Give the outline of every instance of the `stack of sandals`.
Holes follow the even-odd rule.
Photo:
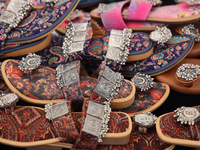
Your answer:
[[[1,65],[0,84],[0,143],[16,147],[21,147],[32,150],[38,148],[60,149],[64,148],[81,149],[100,149],[104,150],[121,149],[147,149],[170,150],[174,148],[176,144],[181,145],[198,147],[199,134],[198,130],[199,112],[199,106],[178,108],[174,113],[164,114],[158,118],[151,113],[162,105],[169,96],[170,88],[179,92],[196,94],[200,91],[198,82],[200,77],[200,60],[192,58],[200,55],[198,44],[200,37],[199,32],[191,25],[176,28],[177,35],[173,35],[165,26],[171,23],[190,22],[200,19],[199,5],[191,6],[185,3],[169,6],[154,7],[154,3],[143,1],[120,1],[115,3],[103,4],[90,12],[91,18],[74,8],[90,7],[104,0],[86,1],[82,0],[78,5],[79,0],[43,0],[24,3],[24,1],[6,0],[4,5],[1,9],[0,24],[0,42],[1,48],[0,59],[4,60]],[[18,106],[20,100],[35,106]],[[52,36],[51,33],[56,30],[65,36]],[[6,19],[7,15],[13,16],[13,13],[17,20]],[[161,27],[149,34],[144,32],[155,30],[157,25]],[[153,75],[157,81],[154,82]],[[68,18],[75,21],[66,20]],[[24,8],[18,9],[19,6]],[[19,15],[22,10],[23,14]]]

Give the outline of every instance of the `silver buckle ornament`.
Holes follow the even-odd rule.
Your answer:
[[[0,107],[4,108],[7,107],[11,106],[13,103],[17,102],[17,101],[19,98],[17,94],[15,93],[9,93],[7,94],[2,94],[0,97]]]
[[[94,90],[94,92],[101,96],[101,97],[105,99],[109,102],[115,97],[113,96],[116,96],[122,84],[122,79],[124,78],[120,73],[116,72],[115,72],[106,66],[105,65],[105,69],[103,74],[96,86]]]
[[[199,65],[187,64],[183,64],[178,68],[176,73],[177,77],[183,79],[187,81],[191,81],[197,78],[198,78],[198,77],[200,74],[200,70],[199,66],[200,67]]]
[[[126,47],[130,46],[130,38],[132,34],[132,30],[130,29],[125,28],[124,30],[111,30],[110,35],[110,36],[106,58],[112,59],[113,60],[122,65],[124,65],[126,61],[128,58],[129,53],[129,49]]]
[[[188,34],[193,36],[196,42],[199,42],[200,41],[200,37],[199,30],[196,28],[195,28],[193,24],[189,24],[189,25],[183,27],[181,30],[183,33]]]
[[[109,128],[108,129],[108,124],[110,117],[111,108],[110,107],[110,103],[106,102],[105,103],[101,103],[94,101],[89,101],[87,112],[86,119],[83,127],[83,131],[90,134],[95,136],[98,137],[98,142],[102,142],[102,136],[103,138],[106,134]]]
[[[69,112],[68,109],[66,101],[65,101],[55,104],[50,103],[45,105],[45,107],[46,117],[49,121],[62,116],[68,113]]]
[[[131,80],[138,89],[141,89],[141,91],[145,91],[151,89],[153,87],[154,83],[154,81],[153,83],[154,78],[151,78],[151,76],[144,74],[142,74],[138,72]]]
[[[79,23],[75,24],[71,22],[70,22],[66,28],[66,32],[62,47],[64,56],[65,57],[68,59],[69,55],[69,53],[74,52],[80,51],[83,50],[84,45],[86,37],[87,27],[88,27],[88,23]]]
[[[193,5],[200,4],[200,0],[175,0],[176,3],[188,3],[189,5]]]
[[[79,81],[79,77],[78,72],[76,68],[73,67],[75,67],[75,63],[73,62],[69,63],[63,65],[59,65],[56,69],[57,73],[56,77],[57,81],[57,85],[58,85],[60,89],[66,86],[74,83]]]
[[[149,128],[150,127],[154,126],[156,122],[157,118],[157,117],[150,112],[147,113],[143,112],[144,113],[137,114],[133,117],[133,121],[139,125],[143,127]]]
[[[117,3],[111,3],[107,4],[101,3],[98,5],[98,12],[99,14],[109,11],[116,9]]]
[[[34,53],[30,53],[24,58],[23,56],[22,59],[23,60],[19,61],[18,66],[19,69],[25,73],[31,73],[32,71],[33,70],[37,68],[38,68],[41,63],[41,56],[37,55]]]
[[[196,108],[192,107],[186,107],[182,106],[181,108],[178,108],[173,112],[177,113],[173,116],[176,117],[177,117],[177,121],[181,123],[182,124],[195,125],[193,124],[199,120],[199,118],[200,114],[198,110]]]
[[[155,5],[159,5],[163,3],[162,2],[161,0],[146,0],[151,3],[155,6]]]
[[[159,28],[161,27],[157,27],[157,30],[151,32],[149,38],[150,36],[150,39],[154,40],[152,41],[157,41],[159,45],[160,44],[167,42],[172,36],[172,32],[171,34],[170,28],[169,30],[166,26],[164,27]]]
[[[6,10],[2,12],[1,11],[0,21],[3,22],[10,24],[10,27],[16,27],[19,23],[24,17],[24,16],[28,14],[28,12],[32,9],[33,5],[33,2],[32,2],[28,0],[27,1],[21,0],[11,0],[8,5],[7,10]]]

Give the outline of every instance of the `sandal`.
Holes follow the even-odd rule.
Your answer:
[[[138,72],[154,76],[161,74],[172,68],[182,60],[185,58],[192,48],[194,43],[194,38],[190,35],[179,35],[171,37],[170,36],[166,37],[154,37],[154,32],[156,36],[157,35],[161,34],[159,33],[165,32],[165,28],[159,28],[158,30],[154,31],[150,34],[150,38],[155,39],[157,39],[160,44],[157,43],[157,45],[154,50],[154,53],[149,57],[145,59],[137,61],[130,62],[126,62],[125,66],[122,66],[122,68],[120,72],[125,76],[132,77]],[[168,35],[169,34],[162,34],[164,35]],[[156,33],[159,32],[158,34]]]
[[[162,142],[158,137],[157,132],[156,134],[156,129],[154,124],[157,117],[149,112],[147,113],[143,113],[136,115],[132,118],[133,122],[132,123],[132,130],[130,135],[130,139],[128,143],[129,144],[123,145],[98,145],[96,149],[101,150],[114,150],[112,149],[119,150],[144,150],[148,149],[163,150],[172,150],[175,146],[176,145],[167,144]],[[56,147],[59,147],[68,148],[67,144],[59,142],[58,142],[54,144],[48,144],[48,145]],[[143,120],[138,120],[138,118],[143,118],[145,117],[149,118],[152,121],[149,121],[149,124],[144,126],[142,123],[146,124],[145,121],[146,118]]]
[[[91,113],[93,107],[99,110],[99,109],[95,107],[104,107],[105,104],[103,105],[99,102],[85,100],[84,104],[85,110],[90,109],[85,113],[89,114],[77,113],[71,113],[71,101],[69,100],[58,103],[54,105],[50,104],[45,106],[45,110],[41,108],[37,107],[29,106],[14,106],[18,100],[17,94],[13,93],[9,93],[1,96],[1,102],[3,102],[3,105],[1,105],[0,112],[2,120],[0,121],[0,125],[5,132],[1,132],[0,139],[0,143],[12,146],[19,147],[24,147],[43,146],[48,144],[53,145],[62,140],[62,145],[66,144],[68,148],[71,148],[75,142],[79,141],[78,137],[82,137],[81,133],[90,137],[91,137],[90,141],[85,141],[88,145],[83,146],[89,149],[94,148],[98,142],[99,137],[95,135],[98,134],[92,130],[89,132],[86,131],[88,126],[92,129],[97,128],[102,129],[97,126],[92,126],[87,122],[88,118],[93,119],[94,118],[90,118],[99,112]],[[131,118],[124,113],[117,112],[119,113],[110,113],[110,117],[107,128],[108,132],[99,144],[127,144],[129,140],[130,134],[132,129]],[[94,125],[101,125],[101,119],[99,118],[93,121]],[[15,121],[14,125],[12,120],[16,120]],[[78,145],[74,145],[74,147],[78,147]],[[86,116],[86,121],[83,120]],[[98,122],[94,121],[98,120]],[[5,121],[7,122],[5,125]],[[60,123],[64,123],[61,125]]]
[[[164,114],[157,119],[156,124],[156,130],[159,137],[162,141],[167,143],[184,146],[191,147],[200,147],[199,138],[199,123],[200,125],[199,118],[199,114],[200,106],[190,107],[183,107],[185,106],[178,108],[173,112],[168,113]]]
[[[91,18],[98,22],[99,24],[104,26],[106,30],[111,29],[123,30],[125,28],[129,28],[135,31],[139,30],[140,31],[150,31],[155,30],[157,26],[162,27],[168,25],[164,23],[158,23],[145,21],[145,22],[138,21],[124,20],[123,19],[121,12],[122,9],[124,5],[128,4],[128,1],[119,1],[121,2],[106,4],[99,4],[99,8],[95,9],[90,12]],[[105,9],[110,8],[107,10],[102,10],[103,9]],[[101,10],[103,11],[101,13]],[[138,15],[141,16],[141,15],[142,14]],[[111,18],[113,20],[110,20]],[[100,10],[99,12],[97,11]],[[117,18],[116,16],[117,14]],[[108,19],[109,17],[110,19]]]
[[[16,57],[26,55],[29,53],[37,52],[38,51],[42,50],[47,47],[50,43],[52,38],[51,35],[48,35],[48,36],[37,41],[31,42],[32,43],[16,44],[10,44],[4,45],[1,49],[0,55],[1,53],[0,59],[5,58],[12,57]]]
[[[131,81],[133,82],[136,87],[135,99],[131,106],[130,106],[126,108],[114,110],[116,111],[125,113],[132,117],[136,114],[144,112],[151,112],[155,110],[161,106],[167,99],[170,93],[170,89],[168,85],[164,83],[157,82],[153,82],[153,78],[150,77],[150,76],[143,74],[137,73]]]
[[[130,33],[130,39],[129,41],[128,34],[124,33],[131,30],[124,29],[123,31],[119,30],[111,30],[107,31],[106,36],[104,31],[97,23],[89,20],[88,23],[73,24],[69,23],[71,27],[76,26],[85,26],[86,28],[84,32],[86,32],[82,38],[83,40],[78,40],[81,38],[75,36],[74,41],[71,43],[66,40],[66,39],[70,38],[71,34],[67,34],[72,32],[71,29],[67,29],[68,31],[66,35],[66,38],[62,37],[52,37],[51,43],[43,50],[36,53],[42,57],[42,64],[50,66],[55,67],[60,64],[75,60],[80,60],[86,63],[91,62],[102,61],[106,58],[107,65],[114,70],[118,70],[115,68],[120,68],[121,64],[122,64],[126,61],[138,60],[143,59],[149,56],[153,53],[153,42],[149,38],[148,34],[142,32],[138,32]],[[70,49],[65,45],[70,44],[76,48]],[[123,41],[126,43],[126,39],[130,45],[126,44],[119,44]],[[78,30],[74,32],[79,34],[79,32],[83,34],[83,32]],[[127,52],[120,56],[121,51],[125,51]],[[80,43],[78,46],[74,43]],[[123,45],[123,49],[119,49]],[[112,53],[114,49],[115,53]]]
[[[73,83],[69,83],[67,99],[79,99],[79,102],[82,103],[84,98],[88,94],[88,89],[95,87],[87,87],[87,83],[92,82],[91,84],[97,84],[97,87],[93,90],[98,89],[98,85],[102,82],[100,78],[109,72],[109,75],[114,75],[116,76],[114,72],[110,69],[104,65],[102,65],[102,69],[99,75],[99,79],[95,80],[89,77],[83,67],[80,68],[80,61],[76,61],[62,65],[58,66],[56,70],[45,66],[39,65],[40,60],[39,56],[30,53],[27,57],[22,59],[22,61],[14,60],[7,60],[2,63],[2,74],[5,81],[7,85],[11,91],[17,93],[21,99],[25,101],[30,103],[43,105],[49,103],[57,103],[65,100],[63,91],[59,88],[63,83],[60,77],[63,73],[61,68],[63,67],[72,66],[71,69],[75,79],[77,79]],[[115,88],[119,90],[118,92],[118,97],[111,101],[111,105],[113,109],[119,109],[124,108],[129,106],[133,103],[134,99],[135,91],[135,87],[132,82],[126,80],[122,80],[122,87],[119,83]],[[29,65],[29,59],[33,61],[33,65]],[[94,96],[98,97],[98,94],[101,94],[101,91],[94,95]],[[109,85],[110,89],[114,88],[113,85]],[[31,69],[35,69],[32,67],[39,67],[32,71]],[[78,72],[73,73],[77,69]],[[110,80],[114,83],[116,81]],[[68,68],[64,69],[68,71]],[[101,82],[98,84],[96,83]]]
[[[186,58],[184,59],[174,67],[168,71],[155,77],[156,80],[160,82],[163,82],[169,85],[171,88],[172,89],[179,92],[187,94],[200,94],[200,90],[199,83],[200,85],[199,74],[199,69],[200,63],[199,59],[193,58]],[[186,73],[187,75],[184,74]]]
[[[76,6],[78,2],[78,0],[74,0],[66,1],[67,0],[62,1],[60,0],[54,5],[55,0],[51,0],[50,3],[43,8],[31,11],[29,15],[28,14],[26,18],[22,19],[18,26],[13,26],[12,30],[10,30],[11,28],[6,26],[10,25],[6,23],[0,28],[4,29],[4,38],[1,39],[2,46],[4,42],[7,44],[12,44],[21,43],[19,44],[36,41],[45,37],[55,30],[58,26],[64,22],[67,17],[72,13]],[[9,6],[13,6],[14,5],[10,5],[12,1],[11,0],[8,4],[7,11],[9,8]]]
[[[193,36],[195,40],[195,43],[192,49],[188,55],[185,57],[196,57],[200,56],[200,47],[199,49],[200,43],[200,37],[199,28],[200,30],[199,26],[199,23],[192,23],[194,24],[181,25],[180,27],[176,28],[176,32],[182,35],[183,34],[189,34]]]
[[[152,22],[171,23],[178,23],[196,21],[200,16],[198,9],[199,5],[190,5],[186,3],[173,5],[163,6],[157,7],[153,7],[153,5],[159,4],[162,2],[160,1],[156,1],[154,2],[142,0],[139,1],[133,0],[129,1],[123,1],[106,5],[104,4],[100,4],[99,7],[91,11],[91,18],[97,21],[98,23],[101,19],[106,29],[110,29],[110,25],[112,25],[112,22],[119,22],[113,27],[117,29],[127,28],[126,22],[132,23],[134,26],[134,21],[148,21]],[[130,5],[127,8],[126,5]],[[117,18],[116,16],[117,13]]]

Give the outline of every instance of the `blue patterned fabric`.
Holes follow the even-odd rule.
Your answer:
[[[11,31],[6,42],[18,42],[32,40],[36,38],[39,38],[45,34],[46,34],[52,30],[54,30],[56,26],[66,18],[66,17],[72,10],[75,6],[78,0],[59,0],[61,1],[57,2],[53,8],[47,7],[31,11],[29,15],[24,19],[22,21],[19,25],[19,26],[12,30]]]
[[[166,48],[159,48],[155,49],[153,54],[149,57],[145,59],[139,61],[127,62],[125,66],[122,67],[122,71],[121,71],[123,75],[134,75],[138,72],[147,74],[151,75],[166,71],[171,67],[175,65],[181,60],[185,57],[192,48],[194,42],[194,38],[192,36],[188,35],[178,35],[173,37],[165,44]]]

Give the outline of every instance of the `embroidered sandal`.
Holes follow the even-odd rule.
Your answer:
[[[85,141],[88,145],[84,146],[88,149],[92,149],[98,144],[98,140],[102,138],[102,142],[99,144],[119,144],[123,145],[128,143],[130,135],[132,129],[131,118],[124,113],[114,113],[106,112],[105,104],[101,104],[100,102],[93,101],[89,101],[89,103],[84,105],[85,108],[89,107],[88,108],[87,114],[79,113],[71,113],[71,109],[70,100],[65,101],[58,103],[54,105],[50,104],[46,105],[44,109],[38,107],[28,106],[14,106],[18,100],[17,94],[13,93],[2,93],[1,98],[0,114],[2,119],[0,122],[0,126],[2,130],[0,137],[0,143],[12,146],[19,147],[24,147],[43,146],[48,144],[53,145],[62,140],[62,146],[66,142],[68,148],[74,147],[78,147],[78,145],[73,146],[74,142],[76,143],[83,134],[90,137],[90,141]],[[102,128],[102,121],[100,117],[103,119],[107,119],[106,116],[110,116],[109,122],[105,124],[107,127]],[[103,138],[93,128],[106,134]],[[94,117],[99,113],[103,113],[105,115],[100,114],[99,118]],[[93,120],[95,122],[87,122],[88,118]],[[90,114],[94,109],[95,108],[96,113]],[[91,127],[89,133],[87,131],[87,127]],[[82,120],[86,117],[86,121]],[[101,110],[97,107],[103,108]],[[96,110],[100,110],[100,112],[96,111]],[[107,130],[103,131],[102,129]]]
[[[168,113],[161,116],[157,119],[156,124],[156,130],[159,137],[162,141],[167,143],[184,146],[191,147],[200,147],[199,138],[199,123],[200,125],[199,118],[199,114],[200,106],[190,107],[183,107],[185,106],[178,108],[173,112]]]
[[[49,3],[43,8],[31,11],[23,20],[23,18],[17,22],[15,23],[10,22],[5,18],[9,18],[7,14],[3,13],[9,13],[11,17],[16,14],[14,13],[10,13],[10,12],[9,10],[11,9],[16,10],[12,7],[16,7],[20,4],[16,5],[14,4],[19,2],[15,0],[8,1],[8,5],[6,9],[7,10],[2,12],[1,18],[2,24],[1,28],[2,32],[1,37],[1,47],[4,43],[9,44],[20,43],[25,43],[29,42],[36,41],[45,37],[51,33],[53,31],[72,13],[76,6],[78,2],[78,0],[63,0],[65,1],[57,0],[46,1]],[[17,13],[21,13],[17,11],[16,13]],[[2,17],[5,15],[6,17]],[[21,21],[20,23],[18,22]]]
[[[97,80],[88,77],[86,73],[83,68],[80,70],[80,62],[78,61],[73,62],[58,66],[56,70],[45,66],[39,65],[40,57],[34,54],[30,54],[25,58],[20,61],[16,60],[7,60],[2,63],[2,71],[3,77],[6,83],[12,92],[17,93],[22,100],[35,104],[39,104],[56,103],[63,101],[65,99],[63,91],[59,88],[62,84],[61,75],[66,73],[69,69],[69,75],[74,75],[71,78],[72,83],[69,82],[69,87],[67,88],[68,94],[67,99],[79,99],[81,104],[85,96],[89,95],[91,89],[94,90],[99,88],[98,85],[101,84],[100,79],[106,75],[106,79],[108,75],[109,77],[113,75],[113,81],[109,78],[111,82],[115,83],[117,78],[118,73],[117,75],[110,69],[104,65],[103,69],[99,75],[99,79]],[[130,81],[126,80],[122,80],[122,84],[119,84],[115,87],[118,92],[118,96],[111,102],[112,108],[118,109],[125,108],[129,106],[133,103],[135,94],[135,86]],[[104,92],[111,92],[113,86],[109,81],[106,85],[110,83],[109,87],[105,88],[109,91]],[[93,87],[97,84],[96,88]],[[93,86],[88,86],[90,84]],[[65,81],[68,82],[68,79]],[[32,69],[37,68],[34,70]],[[96,83],[100,82],[99,84]]]
[[[128,29],[120,30],[111,30],[107,31],[106,35],[102,29],[97,23],[92,21],[89,21],[85,23],[76,24],[70,23],[67,28],[66,37],[53,37],[51,42],[49,46],[48,46],[43,50],[36,53],[42,57],[42,64],[54,67],[62,63],[66,63],[67,61],[80,60],[87,63],[89,62],[102,61],[106,59],[107,65],[113,69],[118,70],[115,68],[120,68],[120,65],[124,64],[124,62],[134,60],[138,60],[143,59],[149,56],[153,53],[153,42],[149,38],[148,34],[141,32],[132,32]],[[75,36],[71,35],[75,34]]]
[[[128,114],[132,117],[136,114],[144,112],[151,112],[155,110],[161,106],[167,99],[170,93],[170,88],[167,84],[158,82],[153,82],[153,77],[152,79],[149,75],[138,73],[130,80],[134,83],[134,84],[136,87],[135,99],[131,106],[121,109],[117,109],[116,111],[120,112],[124,112]]]
[[[194,43],[194,38],[190,35],[179,35],[171,37],[171,34],[167,33],[170,31],[165,27],[161,28],[157,29],[159,30],[154,31],[150,34],[150,38],[156,42],[156,46],[154,50],[154,53],[149,57],[145,59],[137,61],[130,62],[126,62],[126,63],[122,68],[120,72],[125,76],[129,76],[132,77],[138,72],[154,76],[161,74],[172,68],[182,60],[185,58],[192,48]],[[158,36],[161,35],[163,36]]]

